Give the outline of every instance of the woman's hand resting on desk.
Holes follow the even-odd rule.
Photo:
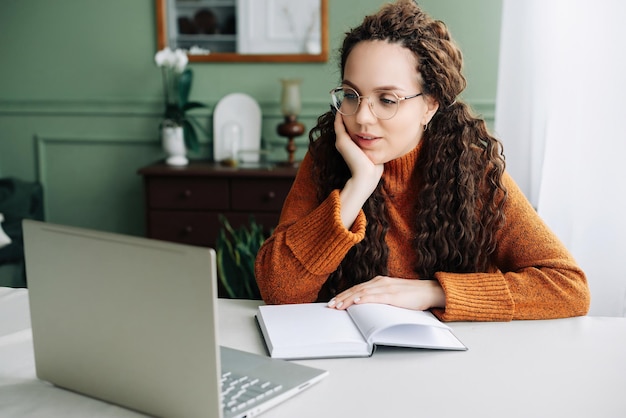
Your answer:
[[[445,307],[445,293],[437,280],[424,280],[406,279],[383,276],[377,276],[371,280],[354,286],[339,294],[328,303],[329,308],[345,309],[353,304],[372,303],[379,303],[417,310],[426,310],[435,307]]]

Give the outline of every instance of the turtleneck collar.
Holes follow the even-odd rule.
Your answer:
[[[416,147],[406,154],[396,159],[390,161],[384,164],[384,169],[383,178],[385,182],[386,189],[390,192],[396,193],[400,193],[410,188],[415,186],[414,182],[410,180],[413,174],[421,147],[422,141],[420,141]]]

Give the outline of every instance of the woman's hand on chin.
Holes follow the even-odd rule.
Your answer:
[[[376,188],[382,176],[384,168],[383,164],[374,164],[364,152],[353,142],[345,128],[341,114],[337,113],[335,119],[336,147],[339,153],[341,154],[349,168],[352,176],[346,183],[340,194],[341,205],[340,214],[343,225],[346,229],[350,229],[353,223],[360,211],[366,201]]]
[[[384,164],[374,164],[365,153],[351,138],[344,125],[342,115],[337,113],[335,119],[334,125],[336,136],[336,148],[341,155],[348,166],[352,175],[352,180],[362,185],[367,189],[371,189],[368,195],[375,189],[383,173],[384,168]]]

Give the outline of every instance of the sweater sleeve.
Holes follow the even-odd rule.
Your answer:
[[[494,257],[495,271],[491,273],[458,274],[441,272],[435,274],[435,278],[441,283],[446,296],[446,309],[432,309],[441,320],[450,321],[475,320],[480,321],[507,321],[515,319],[545,319],[585,315],[589,311],[590,293],[585,275],[569,252],[539,216],[510,176],[505,174],[503,180],[508,193],[505,209],[505,224],[498,234],[497,248]]]
[[[283,207],[279,224],[270,238],[264,242],[257,255],[255,266],[256,281],[264,301],[269,304],[314,302],[329,275],[335,271],[349,250],[364,238],[366,223],[365,216],[361,210],[350,230],[346,229],[341,222],[339,191],[335,189],[321,204],[317,199],[311,169],[311,161],[308,153],[302,162],[293,185]]]

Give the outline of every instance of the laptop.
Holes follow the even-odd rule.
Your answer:
[[[326,377],[326,371],[220,346],[218,342],[216,251],[210,249],[34,221],[26,219],[23,224],[26,266],[37,377],[60,387],[153,416],[166,417],[253,417]],[[254,390],[231,400],[233,390],[239,394],[238,383]],[[222,391],[231,392],[223,398]]]

